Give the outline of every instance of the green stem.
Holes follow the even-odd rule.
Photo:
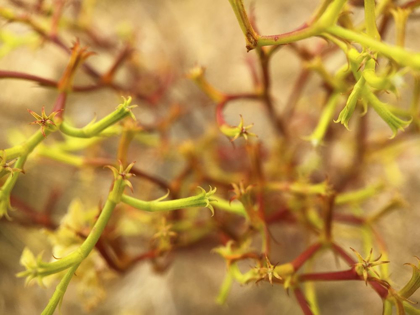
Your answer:
[[[342,193],[338,194],[335,200],[335,205],[340,205],[348,203],[353,203],[355,204],[360,203],[368,199],[377,194],[382,190],[384,186],[381,184],[374,184],[376,185],[371,185],[359,190]]]
[[[35,149],[35,147],[41,143],[51,132],[51,130],[45,130],[45,137],[39,129],[38,131],[23,144],[19,146],[20,150],[20,155],[14,166],[16,168],[23,170],[26,161],[31,152]],[[9,175],[6,181],[3,185],[0,190],[0,219],[3,215],[7,216],[7,212],[8,208],[11,208],[10,203],[10,195],[21,173],[16,171],[14,174]]]
[[[375,0],[365,0],[364,3],[365,3],[364,8],[365,6],[365,13],[366,31],[367,35],[377,40],[380,40],[380,36],[376,25],[375,4]]]
[[[235,201],[237,202],[230,202],[219,197],[214,196],[212,197],[213,201],[212,200],[211,204],[218,209],[228,212],[234,213],[242,216],[247,217],[247,214],[242,203]]]
[[[229,0],[230,3],[238,21],[244,35],[245,35],[246,41],[246,46],[248,50],[254,49],[257,45],[259,35],[257,33],[253,28],[250,22],[243,4],[242,0]]]
[[[228,270],[228,272],[226,275],[222,285],[218,296],[216,300],[216,303],[220,305],[223,305],[226,301],[231,288],[233,283],[234,277],[231,270]]]
[[[22,155],[23,150],[23,146],[22,145],[18,145],[11,148],[5,149],[5,154],[8,160],[12,160]]]
[[[381,314],[386,315],[392,315],[392,310],[393,306],[392,302],[388,299],[387,299],[383,301],[383,313]]]
[[[418,115],[418,110],[420,102],[420,77],[415,75],[414,80],[413,94],[412,99],[410,105],[410,112],[413,117],[417,117]]]
[[[212,208],[210,201],[214,201],[209,199],[214,193],[215,189],[208,192],[203,191],[203,192],[195,196],[173,200],[165,201],[160,201],[167,196],[154,201],[144,201],[131,197],[127,195],[123,194],[121,198],[121,201],[133,207],[144,211],[151,212],[171,211],[191,207],[207,207]]]
[[[316,128],[313,133],[309,136],[304,138],[310,141],[315,147],[319,145],[324,137],[330,123],[333,119],[334,114],[340,97],[340,92],[334,92],[330,97],[322,113],[318,124]]]
[[[42,146],[41,146],[37,152],[40,156],[46,157],[66,164],[78,167],[82,167],[84,164],[84,158],[79,156],[73,155],[58,149]]]
[[[80,264],[81,263],[77,263],[70,268],[57,286],[55,291],[53,295],[50,299],[48,304],[41,314],[42,315],[52,315],[60,302],[61,302],[63,298],[69,284],[73,276]]]
[[[60,126],[60,131],[67,135],[74,137],[81,138],[90,138],[95,136],[99,136],[99,134],[107,128],[111,126],[121,120],[127,116],[127,114],[123,115],[116,115],[110,114],[99,122],[92,124],[90,124],[82,128],[77,128],[70,125],[64,121],[62,123]]]
[[[49,266],[60,263],[67,262],[71,264],[71,267],[66,274],[57,287],[53,296],[41,315],[52,315],[54,312],[59,302],[63,297],[69,283],[73,275],[81,263],[89,254],[95,246],[107,224],[117,204],[120,200],[123,192],[124,186],[122,178],[118,178],[114,183],[113,189],[110,193],[102,211],[88,236],[78,250],[54,263],[50,263]]]
[[[392,87],[392,83],[390,79],[393,76],[378,76],[375,71],[376,66],[375,61],[376,60],[371,59],[366,62],[365,68],[362,73],[362,74],[364,78],[370,86],[376,89],[380,90],[384,90],[391,89]]]
[[[405,311],[407,315],[420,315],[420,310],[416,308],[407,302],[403,302],[403,306]]]
[[[327,29],[326,32],[333,35],[346,40],[356,42],[362,45],[364,48],[373,50],[397,62],[398,64],[409,67],[416,70],[420,70],[420,53],[412,53],[403,48],[389,45],[374,39],[366,35],[357,33],[356,31],[348,30],[338,26],[332,26]]]
[[[329,6],[334,0],[323,0],[320,6],[318,7],[308,23],[308,24],[312,24],[317,21],[319,20],[319,19],[324,13]]]
[[[82,128],[76,128],[71,126],[64,121],[60,124],[60,129],[63,133],[73,137],[82,138],[90,138],[99,135],[103,131],[129,115],[134,119],[134,117],[130,110],[136,105],[130,105],[131,98],[126,99],[128,100],[124,100],[124,103],[119,105],[116,110],[105,117],[99,121],[95,123],[91,123],[86,126]]]

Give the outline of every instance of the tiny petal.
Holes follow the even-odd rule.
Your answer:
[[[366,269],[363,269],[363,278],[365,281],[366,287],[367,285],[368,274]]]
[[[107,166],[104,166],[104,168],[109,168],[113,173],[115,179],[117,179],[119,174],[118,170],[113,166],[109,165],[105,165]]]
[[[42,117],[33,111],[29,109],[26,110],[37,120],[42,120]]]
[[[129,187],[132,192],[134,192],[133,186],[132,185],[130,181],[126,179],[127,180],[124,180],[125,185],[127,185]]]
[[[135,161],[131,163],[127,166],[127,167],[124,172],[127,174],[128,174],[135,164],[137,162]]]

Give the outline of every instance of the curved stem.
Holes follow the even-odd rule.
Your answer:
[[[73,264],[59,283],[52,297],[41,315],[52,315],[54,312],[60,300],[62,299],[70,281],[73,275],[81,263],[90,253],[96,245],[112,214],[114,209],[119,201],[123,192],[123,179],[117,179],[114,183],[113,189],[108,196],[108,198],[97,220],[88,236],[76,252],[58,261],[57,263],[72,259]]]

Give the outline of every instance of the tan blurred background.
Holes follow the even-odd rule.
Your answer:
[[[164,102],[177,102],[193,107],[205,103],[212,104],[184,75],[194,65],[206,66],[208,80],[227,92],[249,91],[252,85],[245,59],[254,52],[247,55],[243,38],[231,8],[227,0],[155,0],[119,1],[99,0],[96,5],[94,22],[105,35],[119,28],[131,27],[137,31],[138,39],[136,47],[140,52],[142,65],[152,71],[171,70],[176,80]],[[177,255],[173,264],[166,273],[157,275],[148,263],[141,263],[128,273],[107,281],[107,298],[91,314],[169,314],[301,314],[300,310],[293,296],[288,297],[283,288],[263,283],[244,286],[234,285],[226,305],[220,307],[214,302],[225,273],[225,264],[219,256],[210,252],[211,248],[197,248],[192,252],[185,251]],[[0,314],[22,315],[39,314],[46,304],[53,291],[35,286],[24,287],[24,280],[13,276],[23,268],[19,265],[20,254],[26,243],[36,253],[45,248],[45,238],[37,231],[0,221]],[[399,160],[403,176],[401,187],[404,196],[411,205],[411,210],[394,213],[382,221],[379,227],[389,245],[392,277],[401,285],[411,276],[410,267],[403,267],[403,263],[415,262],[413,255],[420,255],[418,226],[420,222],[419,209],[416,205],[420,200],[418,193],[420,182],[419,149],[417,145]],[[29,164],[27,174],[21,177],[15,191],[29,202],[41,208],[54,185],[65,191],[58,204],[57,219],[65,212],[69,203],[76,194],[84,194],[103,198],[108,188],[107,180],[95,187],[78,185],[80,174],[54,163],[47,162],[36,168]],[[42,106],[50,108],[56,92],[26,82],[13,80],[0,80],[0,148],[8,146],[9,130],[16,128],[29,133],[34,127],[26,125],[32,120],[26,109],[40,110]],[[361,282],[316,283],[322,314],[381,314],[381,302],[374,292]],[[311,0],[255,0],[255,12],[259,28],[263,34],[281,33],[295,28],[311,15],[319,2]],[[67,61],[67,55],[53,46],[46,44],[35,50],[19,48],[0,59],[0,69],[20,71],[58,79]],[[101,91],[97,93],[72,95],[69,99],[68,114],[79,127],[91,121],[95,113],[100,117],[111,111],[120,100],[112,91]],[[277,107],[281,108],[290,92],[301,62],[287,49],[282,49],[272,61],[273,91]],[[269,143],[272,132],[265,122],[265,116],[254,111],[251,103],[233,104],[226,112],[227,121],[236,125],[239,113],[243,114],[245,121],[255,122],[254,132]],[[285,251],[300,253],[294,247],[302,242],[302,237],[295,229],[283,226],[272,226],[272,234],[280,241]],[[171,169],[163,170],[153,154],[147,151],[131,153],[140,167],[165,177],[165,172],[174,173]],[[84,314],[76,295],[74,286],[70,285],[61,309],[62,314]],[[418,35],[419,21],[413,20],[409,27],[407,45],[413,49],[419,49]],[[112,61],[110,57],[99,54],[89,61],[99,69],[106,69]],[[318,82],[315,77],[305,93],[305,98],[317,96]],[[146,107],[142,106],[134,112],[141,122],[151,119]],[[332,256],[325,255],[320,261],[320,270],[334,264]],[[19,33],[27,32],[26,28],[16,24],[8,25],[1,21],[2,26]],[[197,118],[204,125],[212,119],[213,111],[209,111]],[[106,152],[114,152],[117,144],[111,141]],[[86,75],[80,74],[77,82],[90,82]],[[8,1],[0,0],[0,6],[10,6]],[[272,253],[280,262],[282,253]],[[392,28],[389,33],[389,42],[393,41]],[[73,38],[66,38],[69,47]],[[182,138],[189,135],[170,135]],[[310,40],[307,45],[311,45],[316,41]],[[420,300],[419,294],[412,299]],[[251,1],[245,1],[247,8]]]

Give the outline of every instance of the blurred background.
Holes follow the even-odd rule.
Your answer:
[[[252,90],[252,80],[247,63],[257,60],[254,52],[246,53],[244,39],[228,0],[176,0],[96,1],[88,0],[91,20],[100,39],[112,38],[115,49],[92,48],[97,54],[89,59],[91,65],[102,72],[108,68],[123,45],[122,37],[134,34],[133,45],[136,50],[136,62],[145,79],[138,82],[145,91],[154,91],[158,82],[169,82],[164,95],[152,106],[137,98],[133,103],[140,105],[133,111],[140,123],[148,126],[164,116],[174,103],[191,114],[184,115],[169,131],[170,141],[180,143],[189,139],[193,141],[214,125],[214,104],[185,75],[196,65],[206,67],[206,79],[222,91],[238,93]],[[141,262],[122,275],[110,274],[104,283],[106,297],[95,307],[89,310],[89,314],[301,314],[293,295],[288,296],[283,288],[263,282],[244,286],[234,284],[225,306],[216,305],[215,300],[226,272],[225,261],[212,251],[212,244],[178,252],[168,270],[157,274],[149,262]],[[418,223],[420,219],[418,206],[420,182],[419,143],[414,140],[411,148],[395,161],[395,172],[388,178],[398,178],[386,196],[379,197],[363,205],[364,209],[378,209],[397,188],[410,206],[406,209],[391,213],[377,225],[388,245],[391,276],[401,286],[411,277],[411,268],[403,265],[408,262],[415,263],[414,255],[420,256]],[[59,196],[54,207],[54,220],[59,221],[77,195],[85,208],[94,207],[107,196],[111,175],[104,171],[82,171],[39,157],[28,163],[25,175],[19,178],[14,194],[38,210],[46,206],[52,193]],[[0,314],[39,314],[52,294],[54,285],[46,289],[35,285],[25,287],[24,280],[14,275],[24,269],[18,264],[23,249],[26,245],[35,253],[50,251],[46,234],[37,227],[24,226],[1,219],[0,227]],[[0,148],[5,148],[32,134],[36,127],[28,125],[33,120],[26,109],[39,112],[44,105],[50,111],[58,92],[21,80],[0,80]],[[54,44],[38,40],[27,26],[1,20],[0,34],[12,34],[27,39],[25,44],[11,49],[0,42],[0,69],[29,73],[56,80],[60,79],[69,56]],[[335,283],[316,283],[322,314],[381,314],[382,306],[379,297],[361,281]],[[316,0],[254,0],[253,4],[257,23],[261,34],[275,34],[293,30],[309,18],[319,4]],[[74,93],[69,96],[66,117],[78,126],[84,126],[96,116],[103,117],[114,109],[121,101],[120,94],[108,89],[89,93]],[[271,62],[272,88],[276,109],[280,112],[292,90],[302,62],[287,46],[276,54]],[[176,157],[162,158],[162,152],[148,145],[137,145],[130,150],[130,158],[140,169],[169,180],[181,170],[182,162]],[[256,108],[255,101],[234,102],[225,111],[226,121],[236,126],[242,113],[245,121],[255,124],[252,130],[269,147],[276,137],[263,111]],[[291,225],[272,226],[273,238],[279,241],[281,250],[273,253],[273,262],[284,262],[300,253],[306,237]],[[319,79],[314,75],[299,102],[310,117],[318,117],[322,104]],[[61,310],[62,314],[88,314],[80,301],[73,282],[66,293]],[[164,194],[146,181],[139,180],[133,183],[139,196],[148,200]],[[407,47],[418,51],[420,47],[418,39],[419,21],[415,15],[407,28]],[[109,139],[89,154],[114,158],[118,145],[118,139]],[[373,138],[391,135],[388,127],[369,113]],[[357,244],[357,231],[343,228],[341,243],[346,247]],[[325,254],[317,263],[320,270],[326,270],[331,266],[337,267],[333,256]],[[69,1],[65,5],[63,16],[71,18],[81,5],[80,1]],[[297,138],[307,135],[313,130],[315,124],[301,124],[293,136]],[[20,12],[19,3],[37,2],[0,0],[0,6]],[[66,46],[70,48],[80,30],[75,29],[62,35]],[[408,103],[412,83],[408,78],[399,103]],[[80,70],[74,81],[81,85],[93,83],[91,78]],[[346,59],[338,53],[327,65],[333,70]],[[116,78],[122,85],[126,82],[130,69],[121,69]],[[322,39],[310,39],[302,42],[309,50],[319,44]],[[358,8],[353,8],[354,19],[363,20],[363,12]],[[386,40],[394,43],[392,22]],[[373,164],[366,177],[380,173]],[[148,246],[143,242],[129,244],[134,247]],[[417,293],[411,300],[418,301],[420,297]],[[248,9],[252,1],[243,1]],[[154,142],[153,134],[146,142]],[[182,128],[183,124],[191,125],[189,129]],[[341,263],[339,269],[348,267]]]

